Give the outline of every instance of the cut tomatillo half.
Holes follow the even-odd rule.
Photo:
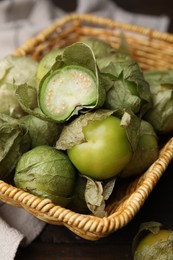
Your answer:
[[[97,102],[97,95],[98,97],[97,88],[97,79],[92,71],[84,67],[76,65],[71,65],[55,70],[51,73],[47,77],[43,79],[39,92],[39,104],[41,109],[44,114],[56,121],[64,121],[68,119],[72,114],[77,114],[79,110],[80,110],[86,107],[93,107]]]

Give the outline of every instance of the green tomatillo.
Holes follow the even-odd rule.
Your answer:
[[[154,222],[150,221],[152,222],[147,222],[143,223],[140,225],[138,233],[136,235],[133,240],[132,247],[132,251],[134,258],[132,259],[137,260],[145,259],[148,260],[171,260],[173,255],[173,231],[170,229],[164,227],[161,223],[157,222]]]
[[[62,133],[57,143],[56,148],[61,149],[67,150],[67,153],[71,161],[81,174],[88,176],[97,180],[102,180],[110,178],[119,174],[126,165],[130,160],[132,156],[132,149],[127,137],[125,129],[120,125],[121,121],[119,118],[112,116],[110,111],[104,111],[100,110],[92,113],[88,113],[79,117],[66,127]]]

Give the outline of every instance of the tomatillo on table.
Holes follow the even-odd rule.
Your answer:
[[[130,160],[132,156],[132,150],[131,145],[128,140],[125,129],[120,125],[121,121],[120,119],[111,115],[109,116],[103,113],[95,112],[82,115],[72,122],[71,125],[67,126],[57,143],[56,148],[59,149],[66,149],[69,157],[72,162],[81,174],[88,176],[97,180],[102,180],[110,178],[115,176],[121,172],[126,165]],[[77,140],[77,138],[80,139],[80,134],[82,135],[81,140]],[[64,142],[66,143],[64,147]]]
[[[132,252],[134,257],[133,259],[135,260],[139,260],[143,259],[152,260],[172,259],[173,253],[173,232],[172,230],[165,227],[160,223],[151,221],[152,222],[147,222],[143,223],[140,225],[138,233],[136,235],[133,240],[132,247]]]

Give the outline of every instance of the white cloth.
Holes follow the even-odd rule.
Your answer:
[[[0,202],[0,259],[3,260],[10,260],[14,259],[17,249],[19,245],[26,246],[32,242],[42,230],[45,225],[45,223],[34,217],[22,208],[19,208],[3,203]]]
[[[0,2],[0,33],[1,37],[0,44],[0,59],[9,54],[23,43],[29,38],[35,35],[57,19],[65,15],[65,12],[59,8],[54,6],[50,0],[5,0]],[[32,242],[41,231],[45,224],[31,215],[23,209],[21,209],[5,204],[0,203],[0,260],[10,260],[14,259],[17,249],[20,244],[25,246]],[[94,0],[90,1],[84,0],[78,0],[76,11],[76,13],[92,13],[111,18],[120,22],[124,22],[143,26],[161,31],[166,31],[168,28],[170,18],[164,15],[158,17],[154,16],[143,15],[130,13],[121,9],[121,8],[109,0]]]

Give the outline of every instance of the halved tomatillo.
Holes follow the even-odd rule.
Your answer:
[[[72,114],[77,114],[79,110],[83,109],[83,108],[92,106],[96,104],[98,95],[97,90],[97,81],[94,73],[90,70],[81,66],[75,65],[70,65],[59,69],[55,70],[42,80],[40,87],[39,94],[39,104],[41,109],[44,114],[56,121],[64,121],[68,119]]]

